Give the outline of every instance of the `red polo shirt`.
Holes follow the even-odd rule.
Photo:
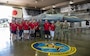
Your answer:
[[[17,24],[15,23],[10,23],[10,30],[12,31],[16,31],[17,29]]]
[[[49,31],[50,23],[49,22],[45,22],[44,25],[44,30],[45,30]]]
[[[33,23],[30,23],[29,27],[30,25],[30,29],[34,29],[35,27],[35,23],[31,22]]]
[[[36,30],[39,30],[39,22],[35,22],[35,26]]]
[[[55,25],[53,24],[50,25],[50,30],[54,31],[55,29]]]
[[[30,27],[32,22],[29,22],[29,29]]]
[[[23,21],[22,19],[22,25],[26,24],[25,23],[24,19]]]
[[[17,27],[19,30],[23,30],[23,24],[21,23],[20,25],[18,22]]]
[[[28,22],[24,22],[23,25],[23,29],[25,30],[29,30],[29,23]]]

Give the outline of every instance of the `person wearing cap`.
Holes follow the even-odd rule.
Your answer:
[[[68,36],[69,31],[68,27],[69,29],[69,25],[67,21],[68,20],[64,20],[62,28],[63,32],[63,41],[65,41],[65,38],[68,42]]]
[[[52,41],[54,38],[55,26],[54,21],[51,21],[50,27],[50,31],[51,39]]]

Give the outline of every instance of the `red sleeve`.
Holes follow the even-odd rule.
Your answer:
[[[44,24],[44,29],[45,27],[45,22]]]
[[[11,23],[8,24],[11,26]]]

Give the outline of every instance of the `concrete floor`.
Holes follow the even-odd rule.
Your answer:
[[[39,39],[34,41],[34,40],[29,41],[31,40],[20,41],[16,41],[14,42],[10,41],[10,33],[8,28],[0,28],[0,56],[35,56],[36,51],[31,48],[31,44],[36,41],[44,41],[46,40]],[[68,44],[71,46],[75,46],[77,48],[77,52],[74,54],[70,56],[90,56],[90,42],[89,44],[90,40],[90,29],[88,29],[86,30],[81,33],[76,32],[72,31],[71,31],[69,36],[69,40]],[[37,56],[47,56],[47,54],[41,53],[39,51]],[[67,43],[66,41],[65,43]]]

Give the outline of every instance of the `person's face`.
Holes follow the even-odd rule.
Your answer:
[[[61,21],[57,20],[58,23]]]
[[[67,22],[67,20],[63,21],[66,22]]]
[[[12,20],[12,22],[17,22],[14,20]]]
[[[33,20],[33,24],[35,21],[36,20]]]
[[[53,22],[52,24],[54,24]]]
[[[31,22],[31,20],[28,21]]]
[[[24,21],[24,19],[20,20],[23,21]]]
[[[45,22],[48,22],[48,20],[45,20]]]
[[[43,19],[38,20],[41,22],[42,20]]]

